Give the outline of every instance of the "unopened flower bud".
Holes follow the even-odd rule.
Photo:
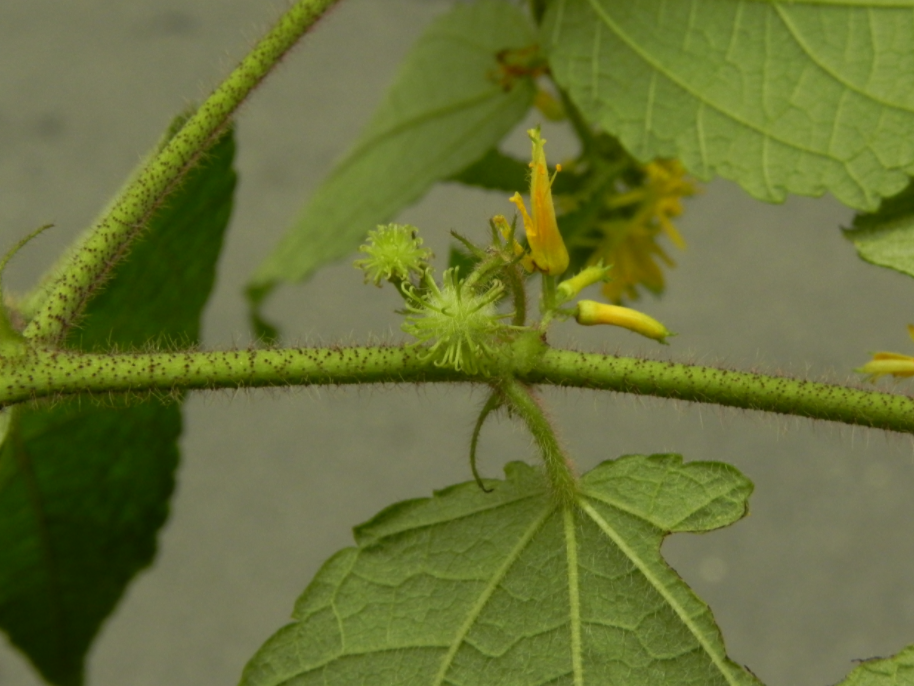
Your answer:
[[[585,288],[591,285],[605,280],[610,267],[605,267],[601,264],[590,266],[584,269],[575,276],[560,283],[557,288],[557,293],[559,302],[565,302],[575,297]]]
[[[602,324],[618,326],[665,344],[666,338],[672,335],[663,324],[651,317],[639,311],[629,308],[587,300],[581,300],[578,304],[575,316],[578,323],[584,325],[598,325]]]

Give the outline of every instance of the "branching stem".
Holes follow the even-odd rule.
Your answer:
[[[297,41],[336,0],[298,0],[223,82],[206,100],[173,138],[157,153],[151,156],[148,162],[126,186],[76,247],[48,290],[41,306],[24,332],[25,337],[44,343],[59,342],[93,295],[169,193],[225,128],[236,109]]]

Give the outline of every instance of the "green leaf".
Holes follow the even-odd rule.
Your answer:
[[[554,75],[587,117],[615,135],[640,160],[677,156],[693,174],[706,179],[716,174],[737,181],[754,196],[772,202],[782,201],[787,193],[817,196],[829,191],[850,207],[873,211],[881,198],[897,193],[907,182],[905,172],[914,171],[914,97],[914,24],[909,3],[843,0],[802,3],[790,1],[704,0],[672,1],[554,0],[543,24]]]
[[[861,258],[873,264],[893,269],[914,277],[914,182],[899,195],[886,199],[875,213],[859,214],[854,219],[853,228],[844,232],[845,236],[853,242]]]
[[[483,157],[447,180],[471,186],[492,190],[496,190],[508,192],[524,192],[529,185],[529,164],[505,154],[494,148],[486,152]]]
[[[179,455],[177,441],[182,429],[179,399],[127,403],[115,397],[102,408],[98,400],[78,398],[49,405],[21,406],[6,411],[10,429],[0,451],[0,625],[48,681],[75,686],[83,681],[84,657],[103,620],[108,616],[133,576],[153,561],[157,531],[166,519]],[[148,344],[194,346],[199,340],[201,312],[214,282],[215,266],[231,211],[236,176],[231,168],[235,145],[230,131],[210,150],[204,162],[187,177],[119,268],[105,290],[89,304],[81,327],[70,336],[69,345],[95,351],[142,347]]]
[[[448,178],[478,160],[521,120],[533,101],[534,87],[529,78],[517,78],[504,87],[499,81],[499,51],[531,47],[536,40],[528,20],[517,7],[503,1],[483,0],[470,4],[460,4],[433,23],[409,53],[387,95],[359,140],[314,194],[300,218],[253,275],[248,293],[254,303],[261,301],[276,282],[305,280],[316,268],[353,252],[374,225],[391,220],[398,211],[419,199],[437,181]]]
[[[887,658],[875,658],[864,661],[848,675],[847,679],[835,686],[914,686],[914,646],[909,646],[893,657]]]
[[[475,483],[460,484],[436,493],[433,498],[396,503],[354,531],[358,545],[332,556],[296,603],[293,623],[277,631],[248,663],[241,682],[245,686],[297,684],[347,685],[536,684],[716,685],[759,684],[750,674],[729,660],[710,612],[660,556],[660,543],[669,532],[705,531],[730,524],[745,515],[752,486],[733,466],[717,463],[683,463],[679,455],[629,456],[604,463],[583,477],[576,507],[564,509],[548,496],[541,473],[522,463],[507,464],[505,481],[486,481],[495,492],[483,493]]]

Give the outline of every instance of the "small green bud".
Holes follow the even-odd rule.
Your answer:
[[[421,275],[428,269],[428,261],[432,256],[431,251],[422,247],[422,239],[418,237],[418,230],[411,225],[395,224],[381,225],[369,232],[366,243],[359,247],[359,252],[365,253],[369,257],[355,261],[353,265],[365,272],[365,283],[372,282],[379,287],[382,280],[404,282],[409,280],[411,272]]]

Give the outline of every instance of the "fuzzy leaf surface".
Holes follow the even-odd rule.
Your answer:
[[[180,403],[152,399],[128,404],[114,399],[103,408],[94,399],[78,398],[49,405],[15,407],[6,411],[11,426],[0,452],[0,626],[48,682],[72,686],[82,683],[85,656],[96,633],[138,571],[150,564],[155,554],[157,533],[167,516],[179,456],[178,443],[182,425]],[[235,183],[233,135],[229,132],[210,150],[201,166],[191,171],[98,297],[90,302],[80,327],[71,334],[67,344],[89,351],[134,348],[151,343],[193,345],[199,340],[201,314],[214,281],[216,264],[231,211]]]
[[[914,276],[914,184],[910,184],[901,194],[884,200],[877,212],[857,215],[854,220],[852,229],[845,231],[844,235],[853,242],[861,258],[873,264],[893,269],[910,276]]]
[[[812,2],[735,0],[553,0],[542,27],[555,77],[587,117],[618,137],[627,149],[644,162],[657,157],[678,157],[692,173],[706,180],[715,174],[738,182],[755,197],[772,202],[782,201],[787,193],[817,196],[829,191],[848,206],[872,212],[881,199],[901,191],[914,165],[914,52],[914,4],[906,1],[842,0]]]
[[[914,646],[909,646],[896,655],[889,658],[875,658],[864,661],[850,673],[846,679],[835,686],[914,686]]]
[[[461,3],[432,24],[408,54],[394,82],[362,136],[314,194],[299,219],[255,272],[248,291],[259,301],[276,281],[298,281],[307,278],[316,268],[353,252],[372,228],[393,218],[398,211],[421,198],[435,182],[452,176],[479,159],[519,122],[532,104],[535,89],[529,78],[514,79],[507,90],[498,82],[498,53],[503,50],[529,48],[537,42],[527,17],[514,5],[496,0],[483,0],[470,4]]]
[[[709,609],[662,560],[660,542],[670,532],[710,530],[730,524],[745,515],[752,484],[733,467],[718,463],[684,463],[679,455],[631,456],[605,462],[583,477],[576,507],[562,508],[547,493],[542,474],[522,462],[506,465],[506,480],[486,482],[495,492],[483,493],[474,482],[457,485],[436,493],[433,498],[396,503],[354,531],[358,547],[344,549],[329,560],[296,603],[293,622],[278,631],[249,662],[242,679],[243,686],[388,684],[437,685],[644,684],[757,685],[755,678],[727,658],[720,634]]]

